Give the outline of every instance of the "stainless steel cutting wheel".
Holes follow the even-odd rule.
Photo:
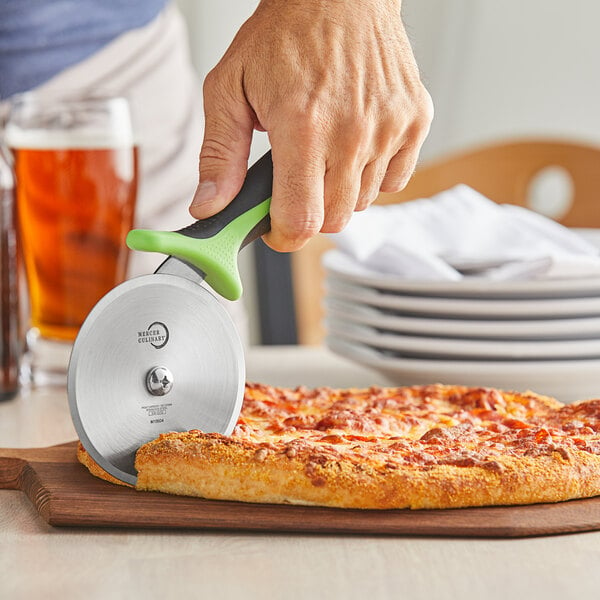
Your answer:
[[[237,197],[219,213],[175,232],[136,229],[128,233],[127,244],[131,249],[161,253],[168,256],[155,273],[127,281],[104,296],[92,310],[80,330],[72,350],[67,387],[72,419],[83,446],[99,466],[121,481],[135,485],[137,478],[134,462],[138,448],[164,432],[197,429],[206,432],[231,433],[241,410],[245,379],[243,348],[234,325],[224,307],[211,292],[201,286],[203,281],[225,298],[236,301],[241,295],[242,287],[236,257],[242,248],[269,231],[273,168],[271,153],[267,153],[250,168]]]
[[[81,329],[71,355],[68,378],[68,397],[73,421],[82,443],[93,459],[110,474],[135,486],[137,475],[134,466],[135,454],[140,445],[154,439],[162,432],[198,429],[207,432],[231,433],[241,409],[245,380],[243,348],[233,322],[224,307],[210,292],[193,281],[179,276],[158,273],[129,280],[111,291],[94,307]]]

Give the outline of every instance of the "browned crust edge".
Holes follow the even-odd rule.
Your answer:
[[[600,457],[581,451],[571,452],[568,459],[558,452],[536,457],[496,457],[499,470],[493,471],[478,466],[468,467],[437,465],[429,467],[401,466],[390,472],[383,466],[335,461],[310,465],[300,456],[290,458],[282,452],[260,450],[229,438],[201,437],[184,434],[168,434],[161,439],[146,444],[138,451],[136,464],[139,474],[136,488],[213,499],[269,503],[284,503],[367,509],[433,509],[554,502],[600,495]]]
[[[127,487],[133,487],[133,486],[114,477],[99,466],[88,453],[79,441],[77,449],[77,459],[89,470],[92,475],[112,483]]]

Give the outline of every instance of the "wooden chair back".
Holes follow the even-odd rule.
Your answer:
[[[535,209],[535,183],[543,172],[564,173],[572,197],[558,214],[547,214],[567,227],[600,228],[600,148],[566,141],[544,140],[519,140],[491,145],[455,155],[418,167],[410,182],[402,192],[379,195],[376,204],[391,204],[430,196],[461,183],[468,185],[496,202],[514,204]],[[334,245],[326,236],[319,235],[291,257],[298,340],[302,344],[320,344],[324,338],[322,301],[325,275],[321,263],[322,254]]]

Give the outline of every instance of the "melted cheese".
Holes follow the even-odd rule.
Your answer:
[[[241,416],[231,438],[257,446],[256,460],[261,460],[271,451],[282,452],[290,456],[306,453],[310,462],[341,459],[394,468],[401,464],[422,465],[448,464],[458,466],[481,466],[493,470],[498,468],[497,458],[504,456],[530,456],[557,453],[568,461],[570,448],[600,455],[600,401],[565,406],[555,400],[531,394],[513,394],[485,388],[478,389],[440,385],[406,388],[380,388],[337,390],[326,388],[290,390],[248,383]]]

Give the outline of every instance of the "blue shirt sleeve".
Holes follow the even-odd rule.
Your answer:
[[[169,0],[0,0],[0,99],[6,99],[14,94],[27,91],[43,83],[66,68],[92,55],[120,35],[132,29],[144,26],[157,16]]]

